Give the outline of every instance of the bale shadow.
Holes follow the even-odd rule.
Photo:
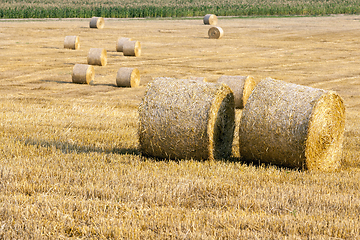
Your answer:
[[[65,154],[76,153],[88,153],[93,152],[98,153],[113,154],[126,155],[124,154],[131,155],[140,155],[140,153],[138,149],[134,148],[102,148],[90,146],[83,146],[68,142],[54,141],[39,140],[28,138],[24,140],[23,140],[25,145],[29,145],[39,147],[50,148],[54,148],[60,150],[61,150],[61,152]]]
[[[42,79],[38,81],[41,81],[39,82],[53,83],[68,84],[73,83],[68,81],[54,80]]]
[[[306,170],[299,168],[291,168],[284,166],[269,163],[265,163],[258,161],[246,161],[240,157],[228,157],[230,158],[222,159],[216,159],[214,160],[218,162],[233,163],[238,163],[246,165],[247,167],[264,168],[274,168],[274,167],[279,170],[287,172],[297,172],[295,171],[305,172]],[[141,156],[141,161],[145,161],[150,160],[156,162],[163,162],[167,163],[170,162],[179,163],[182,161],[190,160],[198,162],[202,162],[204,163],[210,160],[202,159],[203,160],[195,159],[182,159],[162,158],[144,154],[137,150],[137,155]]]
[[[115,84],[111,84],[101,83],[97,83],[92,85],[102,86],[106,86],[120,88]]]
[[[52,49],[61,49],[57,47],[51,47],[43,46],[39,48]]]

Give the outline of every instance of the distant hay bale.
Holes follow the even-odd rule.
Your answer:
[[[229,157],[231,154],[235,123],[234,97],[230,88],[224,84],[218,84],[180,79],[158,78],[148,85],[144,98],[139,107],[139,115],[140,123],[139,130],[140,150],[145,155],[162,158],[179,159],[221,159]]]
[[[90,21],[90,28],[95,28],[100,29],[104,28],[105,22],[103,18],[101,17],[92,17],[92,19]]]
[[[123,45],[123,52],[124,56],[132,56],[139,57],[141,54],[141,46],[140,42],[136,41],[125,41]]]
[[[207,82],[207,81],[206,77],[196,77],[192,76],[188,79],[196,81]]]
[[[217,16],[213,14],[206,14],[203,19],[203,23],[206,25],[216,25],[218,21]]]
[[[82,64],[75,64],[72,75],[72,81],[73,83],[88,84],[92,84],[95,74],[94,67],[90,65]]]
[[[76,50],[80,48],[80,44],[79,37],[77,36],[66,36],[64,42],[64,48],[66,48]]]
[[[105,66],[107,63],[107,52],[105,49],[99,48],[91,48],[89,52],[87,57],[87,61],[89,65],[94,65]]]
[[[217,81],[218,82],[224,83],[228,85],[232,90],[234,94],[235,104],[235,108],[241,109],[245,107],[246,102],[254,88],[256,84],[252,76],[227,76],[225,75],[220,77]]]
[[[127,38],[121,37],[123,38],[118,38],[116,46],[116,51],[119,52],[123,52],[123,44],[128,41],[132,41],[132,39],[131,38]]]
[[[342,153],[342,147],[345,122],[345,109],[343,101],[339,95],[332,91],[328,91],[284,82],[271,79],[265,79],[258,84],[249,98],[242,113],[239,132],[239,148],[241,157],[246,161],[257,161],[290,167],[312,170],[327,171],[333,171],[339,167]]]
[[[131,68],[123,67],[125,68],[120,68],[117,73],[116,80],[116,82],[117,86],[122,87],[138,87],[140,83],[140,73],[138,69],[136,68]]]
[[[208,31],[208,35],[210,39],[220,39],[224,34],[223,29],[220,27],[211,27]]]

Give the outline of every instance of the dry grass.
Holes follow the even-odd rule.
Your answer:
[[[207,39],[208,27],[203,25],[202,20],[182,21],[155,21],[107,20],[106,27],[100,31],[88,28],[88,19],[39,22],[0,22],[1,47],[0,76],[0,239],[57,239],[80,238],[169,239],[356,239],[360,237],[360,188],[360,123],[357,116],[360,109],[358,60],[360,56],[358,24],[358,16],[326,18],[262,19],[220,19],[227,33],[219,42]],[[141,156],[138,150],[138,106],[143,96],[146,84],[155,76],[186,78],[193,76],[202,76],[214,83],[222,75],[251,75],[258,79],[269,76],[289,82],[335,91],[343,97],[346,107],[345,141],[342,167],[334,173],[312,173],[270,166],[238,162],[238,128],[234,139],[233,158],[224,161],[158,160]],[[87,52],[95,44],[108,49],[108,64],[102,67],[96,66],[94,85],[73,84],[70,79],[74,63],[86,63]],[[138,68],[142,75],[142,82],[139,88],[117,88],[113,82],[120,64]],[[120,29],[123,36],[138,39],[144,48],[142,58],[130,58],[116,52],[115,44],[119,34],[113,29]],[[77,51],[63,49],[64,35],[80,35],[82,47]],[[242,110],[236,110],[237,123]]]

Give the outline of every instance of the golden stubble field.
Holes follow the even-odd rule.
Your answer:
[[[358,119],[360,108],[360,16],[331,16],[311,18],[219,18],[219,24],[226,32],[222,39],[216,40],[207,38],[208,26],[203,25],[202,19],[161,20],[105,19],[105,29],[89,29],[89,19],[0,20],[0,239],[13,239],[121,238],[128,239],[356,239],[360,238],[360,196],[359,192],[360,172],[360,123]],[[256,164],[246,164],[239,161],[237,133],[235,137],[233,158],[224,161],[162,160],[142,157],[138,150],[137,127],[137,108],[148,84],[154,77],[174,77],[178,78],[205,77],[212,83],[222,75],[251,75],[258,80],[268,77],[308,86],[337,91],[344,99],[346,107],[346,123],[343,162],[341,169],[333,173],[314,173]],[[95,66],[95,80],[93,85],[71,84],[71,73],[75,63],[86,63],[89,48],[106,48],[108,55],[108,65],[103,67]],[[141,72],[141,87],[133,89],[117,88],[115,82],[117,70],[121,67],[137,67]],[[126,57],[115,51],[117,37],[130,37],[142,43],[142,57]],[[81,47],[78,51],[63,49],[63,42],[66,35],[80,36]]]

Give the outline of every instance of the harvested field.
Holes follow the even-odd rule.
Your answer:
[[[8,239],[51,238],[84,238],[167,239],[171,238],[208,239],[285,239],[355,239],[360,237],[360,161],[360,123],[358,119],[360,110],[360,16],[332,16],[311,18],[217,18],[225,33],[222,39],[208,39],[208,28],[201,19],[163,20],[105,19],[106,23],[103,29],[89,29],[89,19],[0,20],[0,200],[0,238]],[[204,77],[211,83],[223,75],[253,76],[256,81],[268,77],[307,86],[335,91],[343,98],[346,108],[345,138],[342,165],[335,173],[314,173],[272,166],[243,163],[239,161],[238,125],[236,129],[232,157],[223,161],[161,160],[140,156],[138,136],[138,106],[144,95],[147,84],[157,77],[189,78],[193,76]],[[107,66],[94,66],[95,78],[92,85],[72,83],[72,71],[75,64],[86,64],[89,48],[105,48],[107,52]],[[118,88],[114,81],[119,67],[138,68],[141,74],[141,85],[137,88]],[[141,43],[141,57],[127,57],[115,50],[118,36],[134,38]],[[81,48],[76,51],[64,48],[64,36],[80,36]],[[241,110],[235,110],[238,124]]]

